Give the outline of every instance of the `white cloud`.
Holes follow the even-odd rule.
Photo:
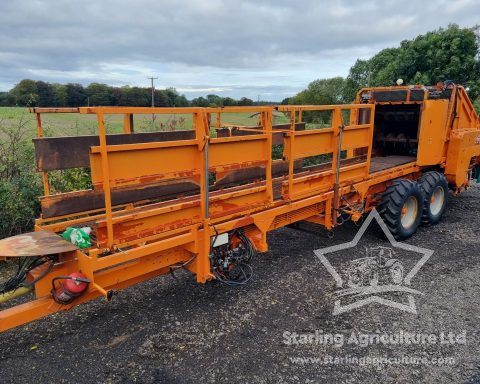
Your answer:
[[[245,96],[256,98],[259,93],[268,93],[274,101],[302,89],[313,79],[347,74],[349,68],[357,58],[367,58],[382,48],[397,45],[403,40],[454,22],[464,26],[472,26],[479,22],[480,0],[451,0],[421,1],[414,0],[364,1],[328,1],[308,0],[292,2],[285,0],[192,0],[187,2],[150,0],[86,0],[79,2],[64,0],[0,0],[0,87],[9,88],[23,78],[31,77],[54,82],[103,82],[114,85],[148,85],[147,76],[158,76],[157,85],[173,86],[190,96],[198,96],[203,90],[236,97]]]

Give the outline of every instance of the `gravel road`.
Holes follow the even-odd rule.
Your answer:
[[[379,303],[371,303],[339,315],[333,315],[336,285],[332,276],[314,254],[313,250],[352,240],[358,228],[349,221],[337,230],[333,239],[329,239],[325,231],[313,234],[287,228],[276,231],[269,237],[270,251],[257,256],[252,262],[254,276],[248,285],[238,288],[226,287],[215,282],[203,286],[196,284],[192,276],[184,272],[158,278],[120,292],[110,303],[99,300],[77,307],[69,313],[58,314],[13,330],[0,334],[0,383],[204,383],[230,382],[247,383],[319,383],[324,382],[357,383],[385,382],[398,383],[422,382],[435,383],[480,383],[480,185],[474,185],[466,192],[450,199],[448,211],[440,224],[430,228],[423,227],[406,243],[434,250],[433,254],[410,281],[417,314]],[[362,345],[358,339],[370,335],[425,335],[423,342],[379,342],[374,338]],[[364,254],[366,244],[389,245],[380,242],[379,227],[371,224],[355,253],[357,258]],[[311,342],[292,344],[292,333],[309,335],[317,333]],[[408,293],[390,293],[384,296],[395,302],[408,302]],[[406,273],[416,260],[412,255],[405,255],[404,264]],[[334,267],[343,266],[341,256],[331,259]]]

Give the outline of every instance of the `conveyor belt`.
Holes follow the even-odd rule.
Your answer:
[[[416,161],[416,157],[412,156],[387,156],[385,157],[375,157],[371,159],[370,168],[370,173],[374,173],[397,166],[405,164]]]

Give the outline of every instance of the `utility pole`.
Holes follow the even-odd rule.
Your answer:
[[[155,91],[154,84],[154,80],[159,78],[153,77],[149,77],[147,78],[151,80],[151,98],[152,108],[156,107],[155,106],[154,91]],[[155,128],[155,114],[152,114],[152,126],[154,130]]]

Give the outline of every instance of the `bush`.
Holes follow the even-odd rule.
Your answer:
[[[479,97],[475,100],[474,105],[474,106],[478,114],[480,114],[480,97]]]
[[[54,171],[49,172],[49,181],[51,193],[60,193],[73,191],[78,190],[84,190],[92,188],[91,180],[91,176],[90,169],[86,168],[76,168],[74,169],[70,169]]]
[[[28,115],[22,114],[14,122],[0,121],[0,238],[15,235],[19,233],[31,230],[33,226],[34,218],[39,215],[40,209],[38,198],[42,193],[40,176],[34,173],[34,150],[31,142],[25,138],[29,121]]]
[[[40,214],[40,206],[38,198],[42,193],[41,187],[38,176],[31,173],[29,173],[8,181],[4,180],[0,181],[0,238],[11,236],[20,233],[31,230],[33,226],[34,220]]]

